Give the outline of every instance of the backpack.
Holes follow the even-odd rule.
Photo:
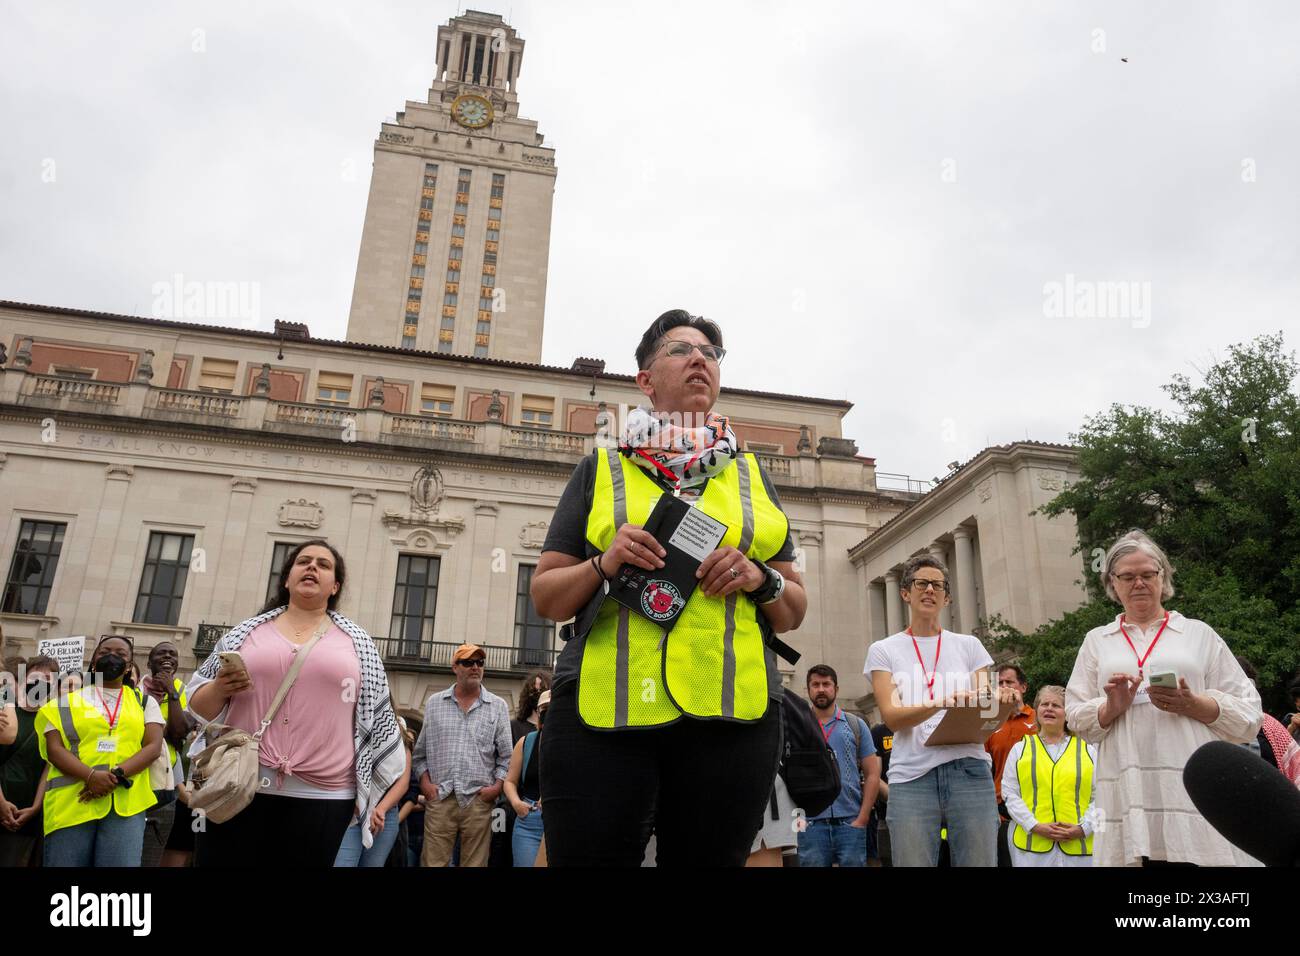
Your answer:
[[[796,807],[802,810],[805,817],[811,818],[828,808],[838,796],[841,786],[838,762],[832,749],[827,742],[809,703],[786,687],[780,705],[782,752],[778,770]]]

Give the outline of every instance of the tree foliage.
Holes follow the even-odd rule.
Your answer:
[[[1300,403],[1294,389],[1300,367],[1279,333],[1228,347],[1228,356],[1213,363],[1196,382],[1179,373],[1163,388],[1175,405],[1171,411],[1117,405],[1086,420],[1072,439],[1079,449],[1080,479],[1039,510],[1050,517],[1070,512],[1075,517],[1090,601],[1083,606],[1025,636],[997,618],[985,625],[994,648],[1015,651],[1034,685],[1066,682],[1085,632],[1114,618],[1120,608],[1105,597],[1100,576],[1102,554],[1116,538],[1132,528],[1142,528],[1166,551],[1175,569],[1176,596],[1165,605],[1211,624],[1233,650],[1255,664],[1267,708],[1281,708],[1281,692],[1300,666]]]

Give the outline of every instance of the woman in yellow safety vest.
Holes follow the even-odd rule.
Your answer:
[[[546,618],[577,621],[556,666],[540,764],[547,864],[639,866],[653,827],[659,866],[742,866],[760,825],[777,765],[781,684],[773,653],[775,634],[798,628],[808,601],[795,566],[788,521],[755,455],[743,451],[727,419],[712,411],[720,390],[721,330],[708,320],[673,309],[652,322],[636,351],[638,385],[651,407],[632,409],[613,440],[579,463],[558,505],[530,589],[535,608]],[[643,525],[665,494],[690,507],[662,532],[688,577],[696,561],[694,590],[664,573],[667,551]],[[604,598],[626,564],[639,595],[639,611]]]
[[[1012,747],[1003,769],[1002,792],[1012,825],[1007,838],[1013,867],[1091,866],[1093,837],[1098,812],[1093,797],[1093,754],[1087,742],[1065,731],[1065,687],[1050,685],[1039,689],[1034,704],[1040,733],[1025,736]]]
[[[36,729],[42,755],[50,764],[44,801],[44,862],[46,867],[140,867],[146,810],[157,802],[150,786],[149,767],[160,755],[164,722],[156,701],[151,696],[140,697],[122,685],[134,649],[130,640],[121,636],[104,636],[92,651],[90,666],[93,675],[82,686],[44,704],[36,716]]]

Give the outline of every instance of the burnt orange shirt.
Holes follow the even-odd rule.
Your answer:
[[[1010,752],[1016,743],[1026,736],[1035,733],[1037,729],[1035,711],[1030,707],[1024,704],[1019,711],[1011,714],[1007,719],[986,741],[985,748],[992,758],[993,764],[993,775],[998,801],[1002,802],[1001,789],[1002,775],[1005,763]]]

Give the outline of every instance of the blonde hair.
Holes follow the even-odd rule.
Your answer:
[[[1161,580],[1161,601],[1167,600],[1173,597],[1175,592],[1173,582],[1174,569],[1163,550],[1141,529],[1134,529],[1118,539],[1106,553],[1104,566],[1103,583],[1107,597],[1118,603],[1122,603],[1113,585],[1112,577],[1114,565],[1122,558],[1132,553],[1140,551],[1157,562],[1160,568]]]
[[[1059,697],[1063,706],[1066,698],[1066,691],[1065,687],[1058,685],[1045,685],[1040,687],[1035,695],[1033,703],[1034,709],[1036,710],[1045,694],[1051,693]]]

